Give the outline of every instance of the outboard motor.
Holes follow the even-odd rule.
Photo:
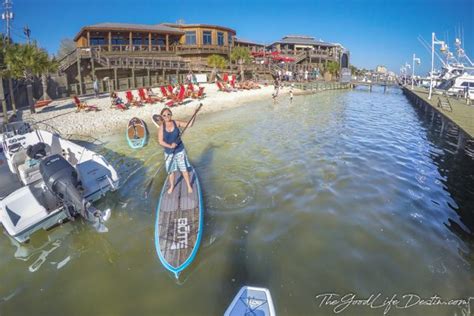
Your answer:
[[[78,188],[78,180],[77,173],[73,166],[65,159],[61,155],[55,154],[43,159],[40,164],[40,173],[48,189],[60,199],[64,201],[67,206],[72,206],[74,212],[79,213],[81,216],[90,221],[95,222],[98,216],[100,216],[100,211],[96,210],[89,202],[84,199]],[[72,213],[71,216],[76,214]]]

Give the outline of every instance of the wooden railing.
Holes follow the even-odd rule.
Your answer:
[[[150,45],[152,46],[146,45],[115,45],[108,46],[110,45],[105,45],[91,46],[94,50],[99,51],[106,53],[110,52],[111,53],[122,53],[143,52],[173,52],[177,49],[171,44],[167,50],[165,45]]]
[[[179,54],[182,53],[213,53],[228,54],[230,51],[229,47],[224,46],[210,45],[179,45],[176,52]]]

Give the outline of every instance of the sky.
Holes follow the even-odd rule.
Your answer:
[[[428,72],[431,66],[431,55],[418,41],[418,35],[430,42],[433,31],[439,39],[446,40],[454,51],[454,40],[457,30],[463,30],[465,51],[474,59],[474,0],[340,0],[310,1],[303,0],[241,1],[208,1],[204,0],[184,1],[173,0],[161,1],[142,0],[138,1],[122,0],[12,0],[15,17],[13,21],[13,39],[18,42],[26,42],[22,27],[28,25],[31,30],[31,37],[50,53],[55,54],[62,38],[73,38],[83,26],[106,22],[150,24],[183,20],[187,23],[215,24],[229,27],[237,31],[237,37],[264,43],[270,43],[289,34],[307,35],[334,43],[340,43],[350,51],[350,63],[359,68],[373,69],[378,65],[385,65],[388,69],[398,73],[401,66],[407,62],[411,64],[413,53],[422,59],[416,71],[422,73]]]

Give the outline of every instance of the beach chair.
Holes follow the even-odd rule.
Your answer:
[[[139,88],[138,90],[138,94],[141,102],[144,103],[148,103],[153,104],[151,103],[159,102],[160,100],[156,98],[152,98],[146,95],[144,88]]]
[[[224,90],[228,92],[234,92],[238,91],[238,90],[232,87],[231,86],[230,84],[226,82],[222,82],[221,85],[222,85]]]
[[[193,94],[192,98],[197,99],[202,99],[204,96],[204,89],[205,89],[204,87],[200,87],[198,91],[198,92]]]
[[[155,94],[151,88],[150,88],[145,89],[147,90],[143,89],[146,94],[147,98],[151,99],[154,102],[152,103],[161,102],[165,99],[164,98],[159,96]]]
[[[143,105],[141,101],[136,100],[131,91],[129,90],[130,91],[126,91],[126,98],[129,104],[133,105],[138,107]]]
[[[192,97],[196,94],[195,92],[194,85],[191,83],[190,82],[187,86],[186,91],[186,93],[185,93],[187,97]]]
[[[86,112],[93,111],[99,111],[98,107],[94,105],[88,105],[87,103],[83,102],[81,102],[79,98],[76,96],[74,96],[73,99],[76,106],[76,112],[80,112],[81,110],[85,110]]]
[[[170,94],[174,94],[173,91],[173,86],[172,85],[168,85],[167,88],[167,89]]]
[[[164,98],[170,99],[171,97],[167,90],[165,86],[160,86],[160,89],[162,94]]]
[[[183,102],[185,98],[185,87],[182,85],[181,84],[180,90],[177,96],[171,100],[164,104],[167,105],[169,107],[177,106]]]
[[[218,81],[216,81],[216,84],[219,90],[219,91],[226,92],[230,92],[230,91],[224,88],[222,84]]]

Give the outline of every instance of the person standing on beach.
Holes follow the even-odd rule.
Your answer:
[[[95,96],[97,99],[99,95],[99,85],[97,77],[96,77],[93,83],[93,87]]]
[[[172,120],[172,111],[168,108],[164,108],[160,113],[162,121],[158,130],[158,142],[164,149],[166,169],[169,175],[169,179],[170,187],[166,193],[171,194],[174,188],[175,181],[175,172],[179,170],[182,174],[187,186],[188,193],[193,193],[188,170],[190,166],[184,145],[182,141],[179,128],[190,127],[193,125],[196,116],[194,116],[189,123],[184,121]]]

